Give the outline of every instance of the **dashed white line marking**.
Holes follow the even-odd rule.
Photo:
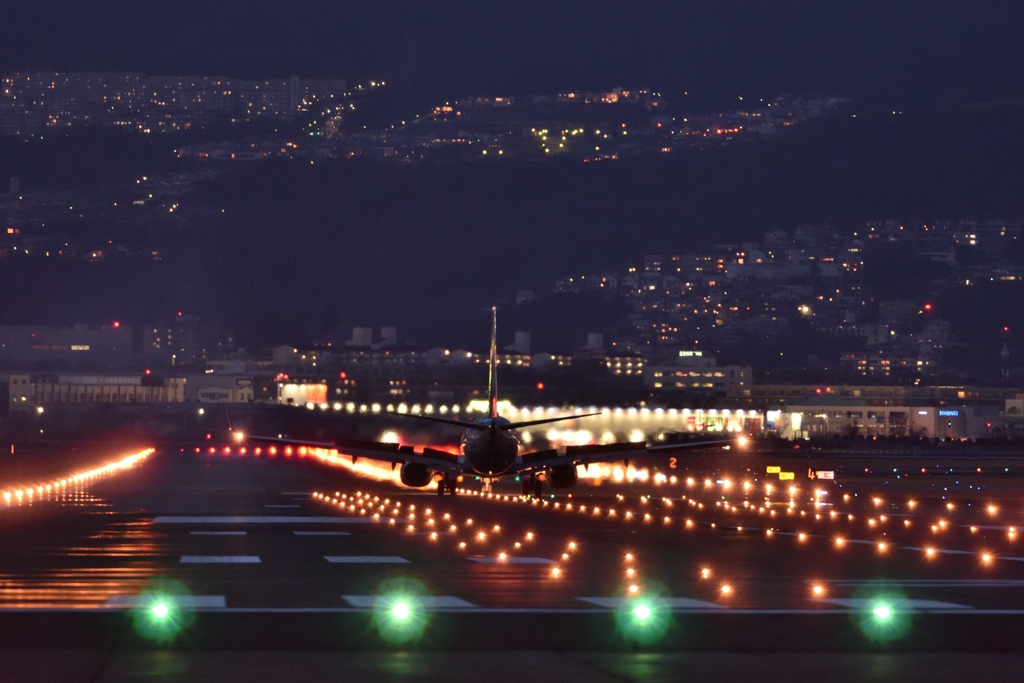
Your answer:
[[[903,606],[918,610],[959,610],[964,609],[969,610],[974,609],[970,606],[941,601],[921,599],[905,599],[901,598],[894,601],[894,607],[898,609]],[[817,601],[855,609],[864,609],[874,606],[877,602],[870,599],[862,598],[841,599],[836,598],[832,599],[817,599]]]
[[[324,556],[326,561],[333,564],[401,564],[410,563],[407,559],[395,556],[353,556]]]
[[[229,564],[233,563],[248,564],[262,563],[259,556],[243,555],[221,556],[186,555],[180,557],[180,562],[184,564]]]
[[[651,601],[659,605],[667,606],[671,609],[700,609],[725,610],[725,606],[715,603],[688,598],[675,597],[673,598],[656,598]],[[627,599],[619,597],[576,597],[578,601],[584,602],[608,609],[617,609],[628,603]]]
[[[827,582],[832,586],[877,586],[881,588],[890,587],[916,588],[923,587],[989,588],[998,587],[1004,588],[1013,587],[1024,588],[1024,580],[1000,579],[917,579],[895,580],[865,580],[839,579]]]
[[[470,556],[466,558],[471,561],[483,564],[555,564],[554,560],[538,557],[528,557],[508,556],[503,559],[496,556]]]
[[[168,600],[178,607],[186,609],[217,609],[226,607],[226,598],[222,595],[182,595],[180,596],[168,596]],[[133,608],[141,606],[148,606],[152,601],[151,597],[136,595],[122,595],[110,596],[103,604],[104,608]]]
[[[426,610],[442,609],[476,608],[476,605],[455,596],[421,596],[413,599]],[[353,607],[367,609],[373,608],[379,596],[369,595],[345,595],[341,597]]]

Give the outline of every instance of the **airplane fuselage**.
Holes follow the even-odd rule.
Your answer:
[[[497,417],[478,420],[477,424],[488,427],[484,429],[470,429],[465,432],[461,441],[461,451],[469,468],[476,474],[483,477],[495,477],[503,475],[513,467],[519,454],[520,441],[517,432],[513,429],[501,429],[500,426],[511,424],[506,418]]]

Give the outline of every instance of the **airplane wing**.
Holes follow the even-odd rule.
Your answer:
[[[645,442],[626,442],[600,445],[570,446],[565,449],[564,455],[559,454],[554,450],[536,451],[522,455],[522,464],[514,474],[530,474],[556,466],[573,465],[584,465],[607,462],[627,461],[640,456],[708,446],[729,446],[734,440],[719,440],[695,441],[672,444],[661,444],[648,447]]]
[[[441,450],[425,447],[418,451],[411,446],[389,443],[348,439],[338,439],[333,447],[342,455],[353,457],[353,461],[364,458],[397,464],[412,463],[421,464],[441,473],[464,474],[465,466],[459,463],[456,455]]]
[[[329,449],[335,446],[334,442],[326,442],[296,439],[284,437],[273,437],[247,434],[237,431],[233,431],[234,438],[239,442],[248,441],[252,441],[261,443],[278,444],[296,446],[303,446],[311,448],[324,448]]]
[[[350,457],[355,461],[362,458],[400,465],[408,462],[420,464],[442,473],[463,474],[465,467],[458,462],[457,456],[445,451],[425,447],[419,452],[412,447],[393,443],[348,439],[338,439],[332,442],[313,441],[283,437],[273,437],[254,435],[243,435],[242,439],[248,441],[333,450],[337,450],[339,454]]]

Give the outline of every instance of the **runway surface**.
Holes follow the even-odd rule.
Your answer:
[[[970,669],[986,680],[1022,680],[1024,609],[1024,502],[1021,471],[932,472],[924,460],[908,462],[897,480],[847,464],[851,476],[832,482],[781,482],[756,468],[709,458],[674,472],[675,481],[591,482],[535,500],[520,498],[511,484],[490,498],[465,492],[455,497],[405,489],[303,458],[231,456],[162,451],[126,471],[0,507],[0,680],[279,680],[299,671],[306,679],[505,679],[666,680],[757,675],[762,680],[961,680]]]

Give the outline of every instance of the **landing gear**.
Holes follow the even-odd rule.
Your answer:
[[[482,481],[482,494],[488,494],[492,493],[492,479],[483,478]]]
[[[527,497],[532,496],[539,499],[541,497],[542,489],[542,482],[539,478],[532,477],[527,477],[522,480],[522,493],[523,497]]]
[[[447,490],[448,495],[455,496],[456,492],[455,483],[450,476],[445,476],[438,481],[437,490],[437,496],[444,496]]]

